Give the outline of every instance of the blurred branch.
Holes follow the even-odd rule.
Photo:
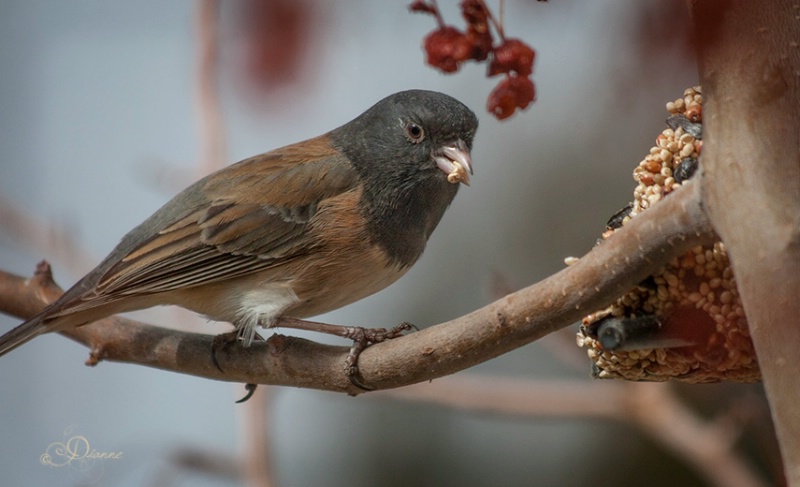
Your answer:
[[[363,382],[376,389],[387,389],[429,380],[454,373],[518,348],[577,321],[588,312],[606,305],[677,255],[698,244],[711,242],[715,237],[701,207],[697,185],[689,181],[659,204],[641,214],[574,264],[538,283],[508,295],[467,315],[403,337],[371,346],[360,355],[359,364]],[[134,363],[213,379],[249,383],[288,385],[359,394],[366,392],[352,385],[343,371],[348,348],[322,345],[307,340],[275,334],[266,341],[246,348],[234,344],[216,351],[217,368],[212,357],[213,337],[152,326],[117,317],[110,318],[62,333],[92,348],[89,364],[105,360]],[[0,310],[25,318],[30,317],[62,293],[52,281],[48,266],[42,266],[32,280],[0,272]]]
[[[661,387],[657,384],[644,384],[626,383],[625,394],[630,402],[627,412],[629,420],[654,439],[690,464],[710,482],[721,487],[728,486],[744,487],[765,485],[743,459],[736,455],[733,448],[738,432],[721,422],[703,420],[687,407],[666,387]]]
[[[219,22],[220,2],[216,0],[202,0],[197,5],[197,59],[196,92],[197,115],[202,162],[200,166],[200,174],[205,175],[215,171],[224,165],[226,157],[225,132],[217,79],[219,55]],[[244,483],[250,487],[269,487],[275,484],[271,478],[269,430],[267,426],[268,397],[266,388],[262,388],[254,392],[247,403],[237,410],[239,422],[239,436],[241,444],[242,472]]]
[[[272,461],[270,437],[271,438],[268,422],[270,407],[270,388],[262,386],[258,388],[248,400],[237,409],[239,425],[238,434],[241,439],[241,450],[239,454],[243,460],[242,472],[247,485],[251,487],[267,487],[277,484],[272,477],[274,473],[271,465]],[[236,394],[242,395],[242,388],[237,388]]]
[[[68,225],[58,225],[53,221],[40,218],[0,195],[0,227],[6,235],[12,237],[23,245],[33,247],[36,251],[49,256],[56,261],[67,263],[69,272],[81,275],[94,267],[97,261],[86,249],[77,243]]]
[[[737,430],[728,423],[702,419],[677,397],[670,385],[665,383],[593,382],[511,379],[512,378],[479,376],[473,374],[443,378],[432,384],[424,383],[378,393],[374,397],[390,397],[395,399],[425,402],[461,410],[524,417],[590,418],[616,421],[631,424],[690,465],[711,484],[723,487],[756,487],[766,485],[733,447],[737,436]]]
[[[217,80],[219,51],[218,46],[218,19],[220,6],[218,0],[203,0],[198,3],[197,30],[197,70],[195,96],[199,129],[199,141],[203,144],[201,152],[203,161],[199,168],[202,176],[209,174],[222,167],[226,158],[226,146],[223,125],[221,104],[218,95],[218,84]]]

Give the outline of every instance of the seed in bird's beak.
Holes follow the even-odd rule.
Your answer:
[[[435,152],[434,157],[438,168],[447,174],[447,181],[454,184],[463,183],[469,187],[469,175],[473,173],[470,154],[464,143],[459,140],[455,144],[442,147]]]

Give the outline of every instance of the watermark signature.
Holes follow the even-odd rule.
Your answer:
[[[52,467],[66,467],[72,475],[76,474],[84,480],[97,480],[103,475],[103,461],[119,460],[123,458],[123,451],[102,451],[92,447],[89,441],[85,436],[78,434],[73,434],[76,427],[73,425],[65,429],[63,441],[54,442],[47,446],[44,453],[40,457],[40,464]]]

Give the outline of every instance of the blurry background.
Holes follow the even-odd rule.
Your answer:
[[[537,50],[534,77],[538,99],[528,110],[500,123],[485,111],[486,98],[498,80],[485,78],[485,65],[468,64],[456,75],[443,75],[425,65],[420,41],[435,27],[432,17],[407,13],[407,2],[339,1],[224,2],[218,12],[217,88],[200,83],[200,2],[139,2],[6,0],[0,10],[0,269],[28,276],[43,257],[53,264],[57,281],[66,288],[97,263],[127,233],[175,193],[214,167],[322,133],[350,120],[385,95],[409,88],[437,89],[456,97],[475,110],[481,120],[473,154],[475,174],[471,188],[463,188],[432,238],[423,258],[402,280],[384,292],[319,319],[333,323],[390,326],[406,320],[423,327],[467,313],[516,288],[536,282],[563,267],[563,257],[588,252],[608,217],[632,198],[632,170],[664,127],[665,105],[698,81],[685,36],[688,20],[680,2],[594,1],[508,1],[505,24],[507,36],[521,38]],[[674,449],[629,423],[584,417],[526,417],[432,405],[374,394],[353,398],[326,392],[264,387],[267,399],[249,406],[235,405],[244,387],[130,365],[102,363],[94,369],[83,366],[88,350],[60,336],[43,336],[3,358],[0,367],[0,465],[4,485],[222,486],[244,485],[240,465],[259,416],[266,422],[272,478],[278,486],[535,485],[707,485],[709,476]],[[725,385],[669,386],[668,393],[699,420],[728,427],[735,456],[744,468],[773,483],[780,470],[761,386]],[[561,382],[577,390],[596,386],[570,329],[458,375]],[[99,461],[86,470],[42,466],[40,457],[51,443],[64,441],[81,434],[99,452],[123,452],[122,459]],[[136,315],[148,321],[215,333],[226,329],[171,309]],[[464,27],[455,0],[439,1],[447,22]],[[202,93],[218,95],[221,123],[215,130],[214,107]],[[19,320],[0,315],[0,332],[12,328]]]

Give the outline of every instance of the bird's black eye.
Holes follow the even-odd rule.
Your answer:
[[[415,143],[419,143],[424,139],[425,135],[424,131],[420,125],[410,122],[405,125],[405,133],[407,137],[411,142]]]

